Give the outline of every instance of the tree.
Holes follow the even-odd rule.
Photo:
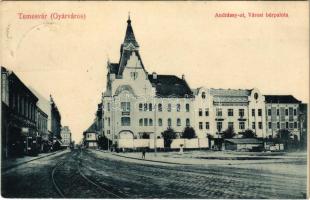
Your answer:
[[[256,136],[255,132],[251,131],[253,130],[248,129],[246,130],[245,131],[241,133],[243,138],[256,138]]]
[[[221,133],[220,133],[223,139],[228,139],[232,138],[236,135],[234,131],[233,127],[229,126],[226,130]]]
[[[104,149],[108,149],[108,142],[109,144],[110,148],[112,144],[112,140],[111,142],[104,134],[103,136],[99,135],[98,140],[98,144],[99,148]]]
[[[281,139],[283,141],[287,141],[291,139],[290,136],[291,138],[291,134],[289,130],[285,129],[280,129],[277,134],[277,136],[276,134],[277,138]]]
[[[190,127],[186,127],[183,132],[182,134],[182,138],[191,139],[196,137],[196,134],[194,128]]]
[[[161,133],[163,138],[164,138],[164,146],[166,147],[170,147],[170,146],[172,142],[172,140],[176,138],[176,133],[173,129],[169,127],[168,129]]]

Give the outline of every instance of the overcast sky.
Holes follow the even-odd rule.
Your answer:
[[[72,131],[74,140],[79,141],[82,136],[82,132],[89,127],[93,120],[97,105],[100,101],[100,97],[106,86],[106,63],[108,58],[116,63],[119,59],[119,50],[124,37],[127,23],[128,11],[130,11],[134,32],[140,46],[140,51],[145,67],[149,73],[156,72],[160,74],[174,74],[180,76],[184,74],[191,88],[203,86],[217,88],[250,89],[256,87],[264,94],[291,94],[304,102],[308,102],[309,80],[309,51],[308,2],[215,2],[151,2],[147,3],[139,2],[74,2],[2,2],[1,19],[1,64],[16,73],[26,85],[30,85],[47,98],[51,93],[62,114],[62,125],[68,125]],[[86,14],[86,20],[24,20],[18,19],[18,12],[29,14],[51,13]],[[288,12],[289,18],[214,18],[215,14],[224,12],[236,13],[261,12]]]

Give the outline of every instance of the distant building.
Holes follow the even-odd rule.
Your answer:
[[[98,147],[98,129],[96,125],[96,122],[94,122],[87,130],[83,132],[83,145],[87,148],[97,149]]]
[[[68,126],[64,126],[63,128],[62,126],[61,132],[61,136],[62,146],[67,147],[69,147],[71,143],[71,135],[72,135],[70,130]]]
[[[300,131],[299,118],[300,106],[301,102],[291,95],[265,95],[266,115],[266,123],[267,127],[266,128],[267,136],[274,137],[277,135],[278,131],[282,129],[286,129],[290,131],[296,139],[300,140]]]
[[[51,110],[51,120],[48,127],[50,131],[50,137],[53,142],[52,141],[55,150],[59,148],[61,144],[61,126],[62,128],[61,121],[61,115],[55,102],[52,96],[50,96]]]
[[[38,99],[37,106],[37,121],[38,141],[38,148],[39,148],[41,152],[45,152],[49,150],[50,149],[49,134],[48,125],[51,119],[51,103],[39,93],[34,89],[30,87],[31,91],[36,95]]]
[[[2,80],[1,89],[5,92],[1,95],[2,101],[2,151],[5,157],[12,156],[16,156],[24,154],[34,153],[36,149],[37,126],[36,109],[36,104],[38,99],[22,81],[18,78],[14,72],[8,70],[1,66],[1,74]]]

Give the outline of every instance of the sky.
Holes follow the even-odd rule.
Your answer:
[[[130,12],[133,27],[136,38],[140,46],[140,52],[144,65],[149,73],[183,75],[192,89],[198,87],[244,89],[258,88],[262,94],[291,94],[304,102],[309,102],[309,33],[308,2],[214,2],[110,2],[2,2],[0,15],[1,41],[0,64],[15,72],[25,84],[32,87],[43,96],[47,98],[52,95],[61,113],[62,119],[62,125],[68,125],[72,132],[74,141],[79,142],[82,137],[82,132],[88,128],[94,119],[97,106],[106,87],[107,60],[118,63],[121,43],[124,39],[127,24],[128,12]],[[284,18],[215,18],[216,13],[228,13],[243,13],[247,16],[248,12],[263,13],[270,13],[285,12],[290,17]],[[48,16],[52,13],[64,14],[85,14],[86,18],[81,20],[64,19],[60,20],[42,19],[19,19],[18,13],[29,14],[44,14]]]

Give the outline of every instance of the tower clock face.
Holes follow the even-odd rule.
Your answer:
[[[255,93],[254,96],[255,100],[259,99],[258,98],[258,93]]]

